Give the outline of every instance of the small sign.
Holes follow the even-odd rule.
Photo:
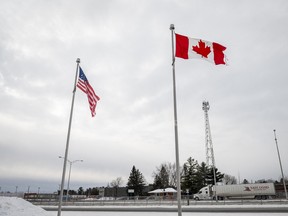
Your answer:
[[[128,193],[134,193],[134,189],[128,189]]]

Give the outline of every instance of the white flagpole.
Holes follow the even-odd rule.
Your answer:
[[[172,58],[173,84],[173,91],[174,109],[174,120],[175,138],[175,144],[176,162],[177,181],[177,194],[178,212],[178,216],[182,216],[181,197],[181,193],[180,174],[179,156],[178,137],[178,131],[177,112],[176,91],[175,71],[175,64],[174,45],[174,24],[171,24],[170,26],[172,41]]]
[[[65,180],[66,166],[68,158],[68,151],[69,147],[70,135],[72,120],[74,104],[75,95],[76,89],[76,85],[78,73],[79,66],[80,60],[78,57],[76,61],[77,63],[76,72],[74,86],[73,90],[72,103],[70,112],[70,116],[68,129],[66,145],[64,160],[63,164],[63,168],[61,186],[60,195],[59,199],[58,212],[57,216],[61,216],[61,212],[62,206],[63,196],[64,184]],[[67,192],[68,194],[68,191]]]

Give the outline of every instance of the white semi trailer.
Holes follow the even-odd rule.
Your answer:
[[[197,200],[201,200],[216,199],[216,195],[218,200],[233,198],[248,198],[263,199],[267,199],[276,194],[275,192],[275,188],[273,183],[254,183],[256,184],[251,184],[219,185],[213,186],[211,185],[201,188],[197,194],[194,194],[194,199]]]

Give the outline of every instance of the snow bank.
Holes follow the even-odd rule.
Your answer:
[[[55,215],[55,213],[47,212],[43,209],[41,207],[35,206],[29,202],[26,201],[20,198],[12,197],[0,197],[0,215],[3,216],[50,216]]]

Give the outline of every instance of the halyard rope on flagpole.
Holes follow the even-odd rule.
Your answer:
[[[77,58],[76,63],[77,63],[75,79],[73,91],[72,102],[71,106],[69,123],[67,137],[65,153],[63,165],[62,179],[61,184],[60,194],[59,199],[58,212],[57,216],[61,216],[61,211],[63,198],[63,194],[65,178],[66,168],[68,157],[68,151],[69,147],[70,135],[72,120],[74,104],[75,95],[76,91],[76,85],[78,73],[79,66],[80,62],[80,58]],[[66,192],[68,193],[68,191]],[[68,196],[68,194],[66,195]]]
[[[178,212],[178,216],[182,216],[181,198],[181,194],[180,175],[179,154],[178,135],[178,129],[177,114],[177,110],[176,91],[175,70],[175,64],[174,45],[174,24],[171,24],[170,26],[172,42],[172,62],[173,82],[173,91],[174,111],[174,119],[175,139],[175,146],[176,162],[177,182],[177,194]]]

